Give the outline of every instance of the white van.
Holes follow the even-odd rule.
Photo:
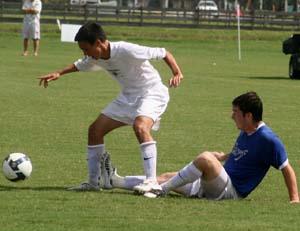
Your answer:
[[[101,0],[99,5],[102,6],[107,6],[116,7],[117,5],[117,0]]]

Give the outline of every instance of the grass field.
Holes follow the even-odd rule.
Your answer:
[[[21,25],[0,24],[0,159],[12,152],[25,152],[32,158],[34,170],[30,179],[19,183],[12,183],[0,176],[0,231],[41,230],[57,231],[74,230],[78,231],[107,230],[246,230],[299,230],[300,222],[299,218],[300,210],[299,205],[290,205],[282,176],[279,171],[271,169],[263,182],[247,199],[240,201],[224,201],[218,202],[183,198],[175,195],[154,200],[136,196],[128,191],[116,190],[86,193],[66,192],[65,188],[86,180],[86,150],[87,128],[100,112],[118,93],[118,86],[105,72],[91,73],[76,73],[54,82],[46,89],[39,87],[37,77],[62,67],[82,56],[77,44],[61,43],[54,26],[44,26],[40,57],[21,57],[22,43],[18,32]],[[300,179],[300,153],[299,149],[300,131],[299,121],[300,111],[300,81],[292,81],[287,77],[288,59],[281,51],[281,42],[291,33],[246,31],[242,33],[242,62],[237,61],[236,31],[182,30],[175,29],[147,28],[105,27],[112,40],[125,40],[151,46],[164,46],[173,53],[182,68],[185,78],[179,89],[170,89],[171,99],[168,109],[163,118],[160,131],[153,134],[158,142],[158,173],[177,170],[193,159],[198,152],[206,150],[215,150],[230,151],[238,133],[231,118],[231,102],[234,97],[249,90],[255,90],[262,97],[264,104],[264,119],[283,140],[289,154],[289,159]],[[142,167],[137,143],[131,128],[127,127],[115,131],[107,136],[106,144],[120,175],[142,174]],[[159,69],[165,82],[171,77],[170,72],[164,63],[155,61],[154,65]]]

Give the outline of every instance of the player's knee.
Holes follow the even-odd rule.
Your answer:
[[[133,128],[136,134],[139,135],[147,134],[149,133],[149,129],[147,125],[145,123],[139,122],[135,122],[133,126]]]
[[[213,156],[214,157],[210,152],[206,151],[198,155],[194,161],[194,163],[196,166],[201,168],[201,169],[209,167],[213,165],[214,160]]]
[[[197,161],[198,159],[201,160],[209,159],[211,155],[210,156],[210,152],[206,151],[203,152],[199,154],[198,155],[196,158]]]

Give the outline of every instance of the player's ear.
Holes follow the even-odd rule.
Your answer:
[[[100,47],[102,43],[100,39],[97,39],[95,42],[96,47]]]
[[[246,117],[249,121],[253,121],[253,116],[251,112],[247,112],[246,114],[245,112],[245,119]]]

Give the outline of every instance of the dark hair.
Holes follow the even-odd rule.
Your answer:
[[[234,106],[238,106],[239,108],[243,113],[243,116],[244,114],[249,112],[252,113],[253,119],[254,121],[258,122],[262,120],[263,108],[263,104],[256,92],[248,92],[246,93],[241,95],[237,97],[232,101],[232,105]]]
[[[100,40],[103,42],[107,39],[104,31],[100,25],[100,24],[93,22],[88,22],[81,27],[77,33],[74,40],[78,42],[87,42],[90,44],[94,44],[98,38]]]

